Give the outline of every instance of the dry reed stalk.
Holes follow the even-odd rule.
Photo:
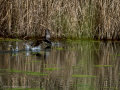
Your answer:
[[[119,7],[120,9],[120,4],[119,0],[114,0],[116,1],[112,0],[113,1],[109,0],[105,0],[104,2],[100,0],[99,0],[96,5],[97,9],[97,11],[99,11],[98,15],[97,13],[98,17],[96,16],[98,21],[100,21],[96,24],[99,26],[97,36],[101,39],[120,39],[120,24],[119,26],[120,22],[120,11]],[[98,20],[99,19],[101,20]]]
[[[48,28],[54,31],[51,31],[54,37],[55,35],[59,36],[59,37],[64,35],[65,36],[70,36],[75,34],[78,32],[73,28],[75,28],[77,23],[76,24],[78,17],[78,12],[80,8],[78,2],[79,1],[70,1],[70,2],[66,0],[67,1],[62,0],[58,1],[46,0],[47,1],[40,0],[36,1],[30,0],[31,1],[17,0],[13,0],[11,1],[4,1],[5,3],[9,3],[4,7],[12,7],[8,9],[6,9],[6,12],[9,12],[7,17],[10,19],[8,19],[9,25],[9,32],[7,28],[7,31],[10,33],[14,35],[17,34],[18,36],[25,35],[29,36],[33,36],[34,34],[39,36],[40,35],[43,33],[42,29]],[[74,34],[71,33],[74,32]],[[79,8],[76,7],[78,6]],[[65,18],[65,22],[64,20]],[[12,4],[9,4],[10,3]],[[10,12],[11,11],[13,12]]]
[[[41,37],[44,33],[44,29],[49,28],[53,37],[67,37],[86,38],[94,38],[94,36],[101,39],[105,38],[108,39],[113,39],[119,38],[119,18],[120,8],[119,10],[120,5],[119,0],[116,1],[106,0],[104,2],[101,0],[96,1],[94,0],[87,0],[89,1],[83,0],[80,1],[76,0],[58,0],[60,1],[52,0],[36,0],[38,1],[32,0],[15,0],[9,1],[11,0],[6,1],[2,0],[0,2],[2,12],[0,14],[0,29],[2,34],[7,33],[9,34],[7,35],[28,36],[37,36]]]

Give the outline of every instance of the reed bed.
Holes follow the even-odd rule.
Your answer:
[[[97,9],[96,16],[96,23],[97,21],[96,26],[96,33],[98,33],[93,35],[96,35],[98,38],[103,39],[120,39],[120,35],[119,37],[120,33],[120,8],[119,10],[120,6],[120,2],[119,0],[113,1],[115,0],[107,0],[101,1],[103,0],[98,0],[96,3],[96,11]]]
[[[119,6],[120,8],[120,4],[119,0],[103,0],[105,1],[99,0],[95,1],[95,0],[57,0],[8,0],[1,0],[0,3],[0,11],[1,9],[0,16],[0,35],[3,36],[26,37],[24,36],[31,37],[36,37],[34,36],[42,37],[44,34],[44,30],[47,28],[51,30],[51,33],[52,37],[58,37],[77,38],[88,38],[107,39],[119,39],[120,18],[119,15],[120,11]]]

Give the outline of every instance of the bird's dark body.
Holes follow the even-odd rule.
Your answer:
[[[49,43],[50,45],[51,43],[51,41],[46,39],[42,41]]]
[[[34,47],[40,45],[41,42],[42,44],[42,40],[38,40],[34,42],[29,45],[32,46]]]

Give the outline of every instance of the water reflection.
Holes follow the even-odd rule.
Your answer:
[[[38,51],[34,51],[25,45],[26,43],[22,41],[16,42],[3,42],[5,41],[0,42],[0,83],[1,89],[9,88],[13,88],[17,89],[18,87],[23,89],[24,88],[29,88],[38,90],[42,89],[43,90],[90,90],[119,89],[119,76],[120,72],[119,67],[120,47],[119,49],[120,43],[118,42],[107,42],[85,41],[75,41],[67,40],[69,41],[61,44],[62,45],[47,46],[43,48],[39,47]]]

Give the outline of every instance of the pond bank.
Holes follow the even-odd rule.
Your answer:
[[[46,37],[37,37],[39,36],[34,37],[22,36],[18,37],[12,36],[0,36],[0,40],[14,40],[12,41],[19,40],[41,40],[45,38]],[[64,41],[68,39],[64,37],[63,38],[59,38],[51,37],[51,40],[54,41]]]

